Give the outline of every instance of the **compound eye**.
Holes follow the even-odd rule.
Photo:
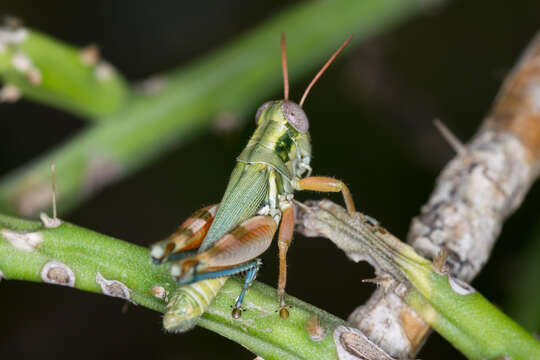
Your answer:
[[[272,101],[267,101],[259,107],[256,113],[255,120],[257,124],[259,120],[259,119],[262,114],[263,111],[274,102]]]
[[[287,101],[282,104],[282,110],[287,120],[295,129],[301,133],[306,133],[309,128],[309,122],[307,117],[303,110],[296,104],[292,102]]]

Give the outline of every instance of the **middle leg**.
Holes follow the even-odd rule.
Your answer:
[[[353,214],[355,211],[355,207],[350,190],[343,181],[331,177],[313,176],[311,177],[307,177],[297,181],[292,185],[298,190],[308,190],[322,192],[341,192],[343,196],[345,204],[349,214]]]
[[[287,269],[286,256],[292,240],[295,222],[294,213],[294,206],[290,203],[282,212],[282,218],[278,236],[279,260],[279,270],[278,291],[278,295],[280,307],[279,313],[281,318],[286,319],[290,315],[286,307],[285,298],[285,290],[287,275]]]

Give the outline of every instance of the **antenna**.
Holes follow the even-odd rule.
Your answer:
[[[282,65],[283,73],[284,95],[284,100],[288,102],[289,94],[289,89],[288,72],[287,61],[286,44],[286,40],[285,33],[282,33],[281,38],[281,51]]]
[[[334,60],[344,48],[350,41],[354,35],[350,35],[347,39],[330,58],[321,69],[315,76],[304,92],[298,106],[302,107],[305,100],[309,92],[313,86]]]

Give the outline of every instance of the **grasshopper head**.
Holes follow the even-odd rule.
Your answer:
[[[268,101],[259,107],[256,114],[256,121],[259,126],[265,119],[270,118],[279,119],[287,123],[300,133],[307,133],[309,129],[309,121],[306,114],[299,105],[291,101],[283,100],[276,101]]]

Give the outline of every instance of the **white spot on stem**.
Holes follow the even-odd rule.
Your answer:
[[[7,278],[4,273],[0,270],[0,281],[3,279],[7,279]]]
[[[164,287],[160,286],[154,286],[150,291],[151,294],[156,297],[160,299],[162,299],[168,302],[168,292]]]
[[[337,350],[338,358],[340,360],[378,359],[383,360],[392,360],[394,359],[378,346],[367,338],[361,330],[350,327],[346,327],[341,325],[336,328],[333,335]]]
[[[97,64],[100,58],[100,52],[98,47],[94,44],[93,44],[81,49],[80,54],[80,59],[83,64],[88,66],[92,66]]]
[[[40,216],[40,218],[43,224],[46,228],[55,228],[63,224],[63,222],[61,219],[57,218],[53,218],[49,217],[46,213],[41,213]]]
[[[131,301],[131,297],[130,290],[126,285],[119,281],[115,280],[110,280],[106,279],[102,276],[100,272],[96,272],[96,281],[100,286],[102,290],[102,293],[109,296],[121,298],[126,300]]]
[[[94,75],[99,82],[103,82],[108,80],[113,76],[114,72],[114,68],[109,63],[102,61],[96,66],[94,73]]]
[[[40,232],[33,232],[27,233],[14,231],[7,229],[2,229],[1,232],[2,235],[11,245],[20,250],[31,252],[35,250],[43,241],[43,234]]]
[[[42,80],[42,75],[39,69],[35,67],[30,58],[25,54],[19,51],[13,55],[12,60],[12,64],[14,68],[18,71],[26,74],[27,79],[31,84],[35,86],[40,84]]]
[[[20,99],[21,95],[21,93],[19,89],[15,86],[11,84],[5,84],[0,91],[0,102],[9,103],[13,103]]]
[[[12,60],[12,64],[15,69],[21,72],[27,73],[26,72],[33,66],[31,60],[28,56],[21,52],[18,52],[13,55]]]
[[[25,28],[14,29],[4,28],[0,28],[0,44],[5,46],[9,45],[18,44],[24,41],[28,36],[28,32]]]
[[[36,86],[40,84],[42,80],[42,76],[41,71],[37,68],[35,67],[31,67],[26,73],[28,81],[33,85]]]
[[[458,293],[460,295],[467,295],[475,292],[475,289],[468,284],[463,281],[459,279],[449,275],[448,277],[448,281],[450,285],[454,292]]]
[[[144,80],[136,86],[137,89],[143,93],[147,95],[152,95],[157,93],[162,90],[166,87],[166,82],[164,78],[159,76],[154,76]]]
[[[66,265],[60,262],[51,261],[43,266],[41,273],[41,277],[44,282],[63,286],[74,287],[75,283],[75,275],[73,271]]]
[[[308,333],[309,336],[312,341],[317,342],[321,341],[325,338],[326,334],[326,330],[324,326],[322,326],[317,316],[318,315],[313,315],[304,326],[304,327]]]

